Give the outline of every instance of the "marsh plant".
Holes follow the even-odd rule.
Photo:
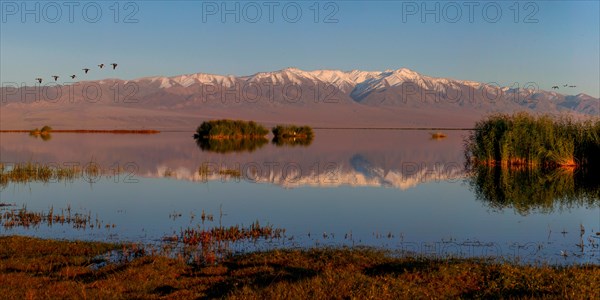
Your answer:
[[[275,240],[285,238],[285,229],[280,228],[276,228],[270,225],[262,226],[257,220],[249,226],[242,226],[238,225],[225,227],[220,225],[216,227],[208,228],[204,228],[204,224],[195,228],[191,227],[181,231],[180,238],[184,247],[184,256],[190,258],[191,262],[198,264],[212,264],[231,254],[234,245],[246,242],[250,242],[254,243],[261,239],[264,240]]]
[[[517,113],[512,115],[496,114],[476,123],[475,129],[466,141],[466,154],[468,163],[476,165],[480,164],[505,166],[552,167],[559,167],[598,166],[600,161],[600,120],[577,122],[568,117],[554,117],[546,115],[536,116],[526,113]]]
[[[493,115],[477,123],[475,129],[467,139],[465,151],[468,172],[471,174],[470,183],[478,199],[485,201],[495,208],[511,207],[521,214],[526,214],[535,209],[545,212],[552,211],[556,206],[565,207],[586,205],[590,206],[597,205],[600,198],[600,183],[595,179],[599,176],[598,172],[600,147],[600,121],[590,121],[576,122],[567,117],[553,117],[546,115],[536,116],[525,113],[517,113],[512,115],[500,114]]]
[[[199,148],[204,151],[220,153],[241,152],[252,152],[268,143],[268,140],[264,137],[268,134],[268,130],[261,125],[252,121],[230,120],[223,119],[203,122],[197,129],[194,137]]]
[[[273,128],[272,127],[272,132],[275,137],[285,138],[313,139],[314,135],[312,128],[308,126],[283,125],[282,125],[279,125]]]
[[[219,120],[205,121],[198,127],[194,136],[197,139],[229,139],[252,138],[263,138],[268,134],[268,130],[261,125],[253,121],[231,120],[223,119]]]
[[[308,126],[282,125],[278,125],[271,130],[274,136],[272,142],[275,146],[309,146],[312,142],[314,138],[314,134],[312,128]]]
[[[50,183],[57,182],[72,182],[73,180],[82,178],[91,182],[100,178],[104,175],[109,176],[114,176],[127,172],[122,168],[105,168],[93,162],[88,163],[85,165],[59,166],[61,165],[51,163],[45,164],[30,162],[16,163],[9,166],[1,164],[0,171],[0,188],[6,187],[9,183],[24,184],[34,182]]]
[[[75,179],[81,171],[78,167],[56,167],[48,165],[37,164],[29,162],[25,163],[14,164],[11,168],[6,167],[0,168],[0,186],[5,186],[11,182],[15,183],[42,182],[47,183],[53,181],[69,181]]]
[[[4,211],[0,211],[0,226],[6,229],[21,228],[29,229],[30,228],[36,229],[42,226],[52,227],[54,225],[69,225],[76,229],[84,230],[88,228],[92,229],[95,228],[114,228],[115,224],[106,224],[97,217],[92,220],[91,212],[81,213],[72,212],[70,205],[65,209],[60,209],[60,211],[55,211],[53,206],[47,212],[41,211],[29,211],[25,205],[19,209],[9,209]]]

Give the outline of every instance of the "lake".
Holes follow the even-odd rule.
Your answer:
[[[309,145],[276,145],[270,142],[247,145],[198,145],[193,138],[193,132],[166,132],[152,135],[86,134],[57,133],[45,140],[15,133],[0,133],[0,160],[8,171],[19,162],[65,167],[78,166],[84,169],[94,166],[104,172],[88,172],[73,179],[18,183],[9,181],[0,186],[0,203],[11,205],[0,207],[2,214],[25,207],[29,211],[60,211],[83,215],[99,226],[80,228],[65,224],[0,227],[0,234],[105,241],[121,241],[158,244],[166,237],[180,234],[186,228],[239,225],[249,225],[256,221],[285,229],[285,238],[243,244],[237,250],[248,251],[279,247],[340,246],[364,245],[402,251],[402,253],[441,256],[492,256],[531,262],[565,263],[600,262],[600,235],[600,213],[599,184],[577,170],[556,174],[540,174],[533,172],[489,170],[474,174],[465,170],[464,140],[470,131],[446,131],[447,138],[433,140],[428,130],[362,130],[316,129],[314,141]],[[212,216],[212,220],[201,218],[203,213]]]

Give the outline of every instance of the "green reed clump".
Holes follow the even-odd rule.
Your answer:
[[[313,139],[314,135],[312,128],[308,126],[283,125],[277,125],[276,127],[272,128],[272,132],[275,137],[284,138],[294,138]]]
[[[600,148],[600,121],[576,122],[567,117],[560,117],[556,118],[546,115],[536,116],[525,113],[517,113],[512,115],[500,114],[493,115],[484,120],[477,122],[473,132],[466,140],[466,153],[469,163],[480,164],[510,166],[541,166],[548,167],[590,165],[598,163],[597,153]]]
[[[205,121],[197,128],[195,136],[196,139],[219,139],[242,138],[261,138],[268,134],[268,130],[261,125],[253,121],[231,120],[223,119],[219,120]]]
[[[312,128],[308,126],[282,125],[278,125],[272,128],[272,132],[274,136],[272,143],[277,146],[308,146],[313,142],[314,134]]]

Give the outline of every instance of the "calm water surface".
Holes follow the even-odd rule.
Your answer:
[[[551,180],[533,181],[517,186],[518,194],[512,188],[511,177],[492,175],[498,182],[480,183],[488,177],[481,176],[478,187],[464,169],[463,141],[468,131],[449,131],[446,139],[432,140],[428,131],[364,130],[316,130],[315,141],[309,146],[277,146],[269,143],[244,151],[201,149],[192,138],[192,133],[163,133],[155,135],[55,134],[47,142],[24,134],[0,134],[0,159],[8,168],[15,163],[31,162],[64,166],[77,165],[85,167],[91,165],[120,172],[105,172],[96,176],[87,175],[74,180],[55,182],[8,183],[0,188],[0,203],[15,205],[1,208],[5,211],[25,206],[32,211],[60,210],[70,207],[73,213],[83,213],[112,226],[84,230],[58,225],[29,228],[0,228],[1,235],[18,234],[66,239],[126,241],[153,243],[189,227],[202,226],[200,216],[203,211],[214,216],[213,222],[206,221],[204,226],[249,224],[255,221],[286,229],[286,238],[276,242],[255,244],[253,249],[273,247],[302,247],[318,245],[366,245],[431,255],[491,256],[557,263],[587,262],[600,263],[600,236],[595,234],[600,228],[600,198],[573,183],[573,173],[546,176]],[[523,205],[523,197],[532,200]],[[548,195],[537,191],[552,191]]]

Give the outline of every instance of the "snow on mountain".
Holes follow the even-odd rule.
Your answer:
[[[571,96],[567,96],[551,91],[534,90],[523,88],[500,87],[479,82],[446,78],[439,78],[427,76],[406,68],[401,68],[396,70],[374,71],[363,71],[320,70],[306,71],[296,68],[288,68],[271,72],[261,72],[247,76],[219,75],[202,73],[182,75],[170,77],[150,77],[138,79],[132,81],[140,83],[148,81],[153,84],[158,82],[157,88],[168,90],[172,88],[189,88],[199,85],[215,85],[222,89],[240,88],[249,83],[265,84],[270,83],[278,87],[293,85],[301,86],[319,83],[329,87],[334,87],[347,97],[358,103],[369,104],[377,103],[398,104],[397,100],[409,94],[416,94],[424,104],[428,100],[439,102],[448,98],[460,105],[478,102],[480,107],[485,106],[492,102],[503,100],[510,106],[515,103],[532,108],[532,103],[520,103],[524,99],[530,102],[542,102],[547,101],[554,102],[561,107],[576,110],[580,107],[586,113],[596,113],[600,111],[594,105],[598,99],[582,94]],[[458,95],[461,99],[454,101],[452,95]],[[468,99],[468,95],[479,98]]]

